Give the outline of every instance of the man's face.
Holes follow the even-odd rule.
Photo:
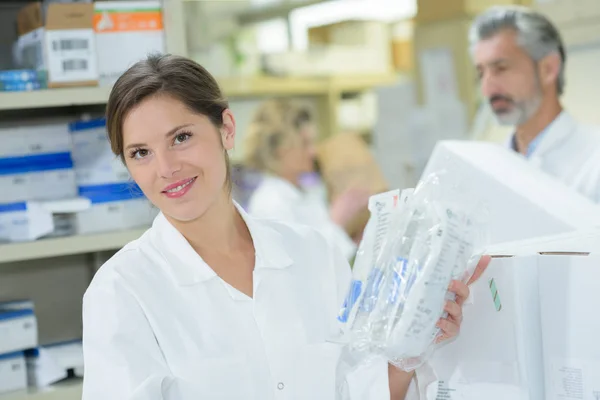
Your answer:
[[[506,29],[487,39],[479,41],[474,48],[474,61],[479,75],[482,94],[488,101],[500,124],[505,125],[520,125],[528,121],[539,109],[542,99],[542,90],[536,64],[526,52],[518,45],[516,32]]]

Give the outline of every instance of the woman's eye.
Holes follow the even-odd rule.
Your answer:
[[[138,149],[140,150],[135,150],[132,155],[132,158],[139,159],[141,159],[147,156],[148,154],[148,150],[142,149]]]
[[[187,133],[180,133],[175,136],[174,144],[179,144],[188,140],[191,135]]]

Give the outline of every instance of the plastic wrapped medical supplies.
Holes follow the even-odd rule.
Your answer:
[[[461,188],[460,179],[442,171],[429,176],[420,183],[415,190],[393,191],[372,196],[368,205],[371,215],[354,265],[352,282],[338,318],[342,328],[342,341],[345,345],[346,359],[356,363],[374,357],[382,357],[399,368],[408,371],[415,369],[424,363],[434,350],[440,332],[437,323],[444,315],[445,301],[454,299],[448,289],[452,280],[468,281],[482,254],[481,248],[486,242],[486,227],[487,213],[485,205],[477,199],[477,193],[468,193]]]

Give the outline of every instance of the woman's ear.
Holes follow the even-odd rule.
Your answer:
[[[223,124],[221,128],[221,134],[223,147],[228,151],[233,149],[235,144],[236,125],[234,116],[230,109],[226,109],[222,115]]]

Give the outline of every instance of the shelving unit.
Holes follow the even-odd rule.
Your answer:
[[[0,400],[72,400],[81,399],[82,395],[82,380],[78,379],[71,379],[41,390],[34,389],[34,390],[21,391],[0,395]]]
[[[0,244],[0,263],[16,262],[69,255],[88,253],[119,249],[129,242],[138,238],[144,233],[145,229],[138,229],[134,230],[119,231],[95,234],[43,239],[30,242],[4,244]]]

